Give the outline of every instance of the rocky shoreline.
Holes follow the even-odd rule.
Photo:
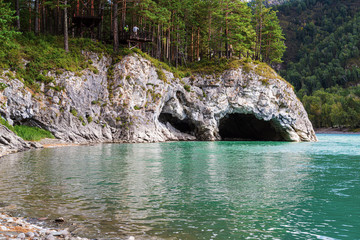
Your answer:
[[[32,223],[21,217],[14,217],[4,213],[0,213],[0,240],[10,239],[14,239],[20,240],[24,239],[31,240],[54,240],[58,239],[75,240],[87,240],[87,238],[83,238],[76,236],[70,232],[68,228],[61,229],[59,228],[49,228],[45,226],[41,226],[37,224]],[[61,218],[53,220],[53,222],[60,222],[58,223],[65,221]]]

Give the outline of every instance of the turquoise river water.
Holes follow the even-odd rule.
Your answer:
[[[360,135],[334,135],[320,134],[318,143],[256,142],[187,142],[136,144],[101,144],[93,146],[76,146],[32,151],[10,155],[0,159],[0,203],[11,205],[16,214],[28,217],[46,217],[53,218],[61,216],[75,224],[78,234],[86,237],[112,239],[127,239],[130,235],[137,239],[352,239],[360,239]]]

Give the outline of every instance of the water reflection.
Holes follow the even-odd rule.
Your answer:
[[[15,203],[18,207],[17,212],[23,215],[35,217],[48,216],[52,218],[62,216],[80,225],[78,232],[90,237],[117,238],[134,235],[139,239],[197,239],[292,238],[314,238],[313,233],[317,236],[329,236],[333,227],[339,232],[350,231],[350,236],[359,232],[348,230],[354,228],[354,223],[343,227],[341,223],[325,221],[337,219],[337,214],[331,211],[331,206],[339,207],[340,203],[332,204],[333,195],[341,198],[348,197],[351,201],[360,199],[357,195],[354,199],[353,191],[359,191],[358,181],[348,175],[350,171],[353,175],[359,167],[359,161],[346,156],[347,162],[339,161],[329,156],[329,150],[319,143],[315,153],[313,143],[245,142],[185,142],[179,143],[129,144],[114,145],[108,144],[50,149],[46,149],[11,155],[1,160],[0,179],[0,202]],[[324,174],[340,174],[344,183],[330,186],[335,180],[326,178]],[[322,200],[328,201],[328,209],[322,208]],[[355,210],[359,207],[349,203]]]

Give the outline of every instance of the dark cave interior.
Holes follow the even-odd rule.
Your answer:
[[[227,115],[220,120],[219,127],[219,133],[222,139],[226,141],[283,141],[285,140],[277,129],[275,124],[272,120],[268,121],[261,120],[257,119],[254,115],[248,114],[233,113]]]
[[[166,113],[161,113],[159,116],[159,121],[165,124],[168,122],[169,123],[175,128],[181,132],[186,133],[193,135],[194,135],[195,129],[196,129],[194,124],[188,120],[187,119],[183,120],[181,120],[177,118],[172,116],[172,114]]]

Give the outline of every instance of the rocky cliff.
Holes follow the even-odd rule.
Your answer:
[[[53,77],[54,81],[49,84],[42,84],[36,92],[26,87],[23,82],[15,77],[15,73],[4,71],[0,76],[0,81],[4,87],[0,92],[0,115],[11,124],[24,124],[38,127],[51,131],[56,138],[71,142],[81,143],[94,142],[148,142],[190,140],[268,140],[291,141],[316,141],[316,137],[306,112],[294,93],[292,87],[278,76],[274,71],[263,64],[257,64],[241,62],[235,67],[218,74],[197,74],[183,79],[175,78],[172,73],[157,68],[148,60],[136,54],[125,56],[119,63],[112,63],[110,58],[92,53],[84,53],[92,63],[92,70],[88,69],[81,72],[64,72],[58,75],[54,72],[49,72],[47,77]],[[0,132],[0,149],[27,149],[30,145],[18,138],[1,125]]]

